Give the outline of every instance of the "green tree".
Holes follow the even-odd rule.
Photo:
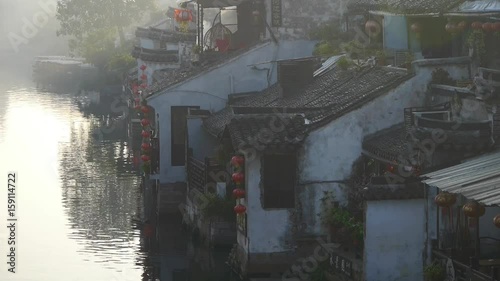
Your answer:
[[[57,32],[58,35],[70,36],[74,36],[78,39],[84,38],[87,34],[102,30],[114,29],[118,33],[121,43],[125,43],[124,29],[143,16],[147,13],[157,10],[156,0],[58,0],[57,13],[56,17],[60,23],[60,28]]]
[[[105,69],[108,59],[112,56],[115,51],[115,31],[108,29],[100,29],[87,33],[84,38],[77,39],[79,38],[69,39],[69,46],[71,51],[83,57],[90,63],[94,65],[100,69]]]

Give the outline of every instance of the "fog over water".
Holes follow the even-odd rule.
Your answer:
[[[34,57],[42,55],[68,55],[67,38],[55,36],[58,28],[58,23],[55,17],[55,6],[56,0],[0,0],[0,76],[2,82],[10,84],[20,80],[25,81],[25,79],[31,80],[31,65]],[[161,9],[165,9],[170,6],[176,6],[175,0],[159,0],[158,5]],[[46,12],[51,12],[50,15]]]

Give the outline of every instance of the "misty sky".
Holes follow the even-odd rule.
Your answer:
[[[0,62],[0,79],[7,81],[22,77],[31,79],[33,57],[45,55],[68,55],[67,39],[62,37],[56,37],[56,31],[58,28],[58,23],[55,17],[55,4],[58,0],[0,0]],[[39,2],[49,3],[53,4],[52,13],[47,22],[34,26],[37,16],[47,16],[46,9],[44,10]],[[176,0],[156,0],[160,9],[165,10],[169,7],[177,7]],[[12,38],[16,38],[24,41],[13,47]],[[205,22],[205,32],[210,27],[212,18]],[[30,36],[26,36],[26,31],[32,32]],[[210,14],[207,10],[206,17]]]
[[[35,15],[41,16],[47,12],[40,6],[39,2],[52,3],[56,3],[56,0],[0,0],[0,58],[2,62],[0,66],[0,75],[10,74],[15,75],[27,73],[31,77],[31,64],[34,57],[42,55],[67,55],[68,52],[66,39],[55,36],[59,24],[52,13],[48,22],[35,27],[34,34],[30,39],[23,35],[23,29],[26,30],[27,22],[33,23]],[[159,7],[165,9],[169,6],[176,6],[176,0],[158,0]],[[8,37],[13,37],[24,38],[24,43],[18,45],[16,51]]]

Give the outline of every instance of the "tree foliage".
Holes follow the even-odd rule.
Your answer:
[[[60,23],[60,28],[57,32],[58,35],[71,36],[78,38],[82,38],[89,33],[104,29],[105,30],[115,28],[119,33],[123,42],[123,29],[131,24],[136,20],[141,18],[145,13],[156,10],[155,0],[58,0],[57,13],[56,17]]]

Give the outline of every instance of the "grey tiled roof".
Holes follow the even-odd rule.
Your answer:
[[[164,42],[169,42],[173,43],[178,42],[196,42],[196,33],[187,33],[172,31],[164,30],[151,27],[149,28],[142,28],[137,28],[135,33],[136,37],[145,38],[156,40]]]
[[[435,13],[446,12],[456,7],[465,0],[350,0],[348,7],[349,12],[359,12],[372,10],[390,12],[400,14],[418,14]]]
[[[410,154],[409,145],[406,139],[406,131],[402,123],[392,127],[382,130],[370,136],[366,137],[363,142],[362,147],[364,152],[376,157],[384,159],[384,160],[396,163],[405,164],[398,161],[402,158]]]
[[[290,112],[301,113],[310,122],[306,127],[308,131],[312,130],[330,121],[358,108],[382,95],[411,77],[405,70],[377,66],[366,69],[359,72],[349,71],[331,70],[325,74],[316,78],[298,94],[282,97],[280,94],[281,88],[277,83],[260,93],[239,99],[231,105],[234,109],[244,107],[247,113],[261,114],[266,111],[278,110],[282,112]],[[224,129],[238,114],[234,115],[229,107],[205,119],[204,126],[213,136],[220,136]]]
[[[235,149],[240,149],[251,148],[260,151],[273,147],[280,148],[293,147],[302,143],[306,135],[306,127],[304,117],[299,115],[289,114],[282,114],[280,115],[239,115],[232,118],[227,127],[231,138],[232,144]]]

